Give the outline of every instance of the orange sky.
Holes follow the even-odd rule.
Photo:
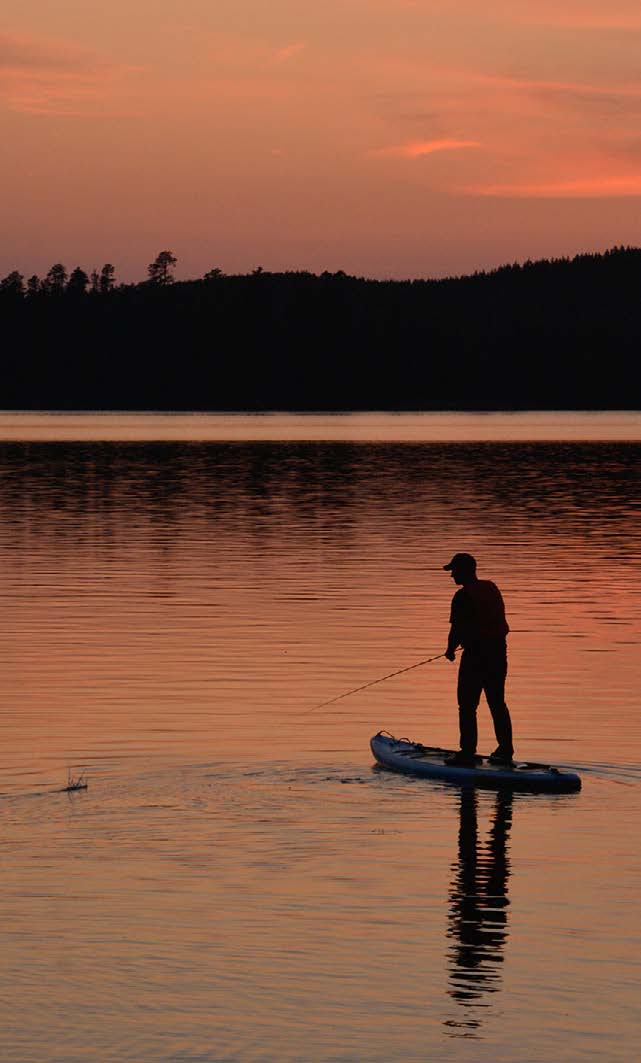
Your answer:
[[[0,271],[44,272],[55,260],[89,269],[111,260],[121,280],[141,279],[158,250],[170,247],[179,258],[178,276],[197,276],[216,265],[230,273],[254,268],[336,270],[378,277],[434,276],[489,267],[506,261],[603,249],[616,243],[641,244],[641,4],[634,0],[423,0],[325,0],[316,6],[295,0],[128,0],[98,6],[82,0],[37,0],[6,15],[0,27],[0,107],[3,148]]]

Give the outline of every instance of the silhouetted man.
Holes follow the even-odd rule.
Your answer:
[[[450,619],[450,631],[445,655],[450,661],[454,660],[457,647],[463,647],[458,676],[458,697],[460,736],[460,750],[448,759],[448,763],[464,766],[474,765],[477,745],[477,709],[483,691],[491,712],[498,746],[489,759],[497,763],[510,763],[513,755],[511,718],[505,701],[505,683],[507,672],[507,656],[506,637],[509,631],[502,597],[498,588],[492,581],[477,579],[475,559],[468,553],[457,553],[445,567],[460,588],[453,596]]]

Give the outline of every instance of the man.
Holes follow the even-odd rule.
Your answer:
[[[505,683],[507,672],[507,656],[506,637],[509,631],[502,597],[498,588],[492,581],[477,579],[475,558],[467,553],[457,553],[444,568],[460,588],[455,594],[452,601],[450,621],[451,626],[445,656],[454,662],[456,648],[462,645],[463,651],[459,668],[457,693],[459,710],[460,750],[446,760],[449,765],[474,766],[477,743],[477,709],[483,691],[491,711],[498,747],[489,758],[493,763],[508,764],[512,762],[513,752],[511,719],[505,700]]]

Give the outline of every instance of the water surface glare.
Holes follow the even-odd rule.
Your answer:
[[[108,1061],[218,1061],[629,1060],[639,1053],[641,686],[641,441],[622,440],[631,415],[608,415],[615,436],[587,440],[584,415],[565,415],[565,439],[473,440],[455,417],[437,439],[417,440],[415,420],[377,415],[381,439],[301,442],[310,424],[301,416],[287,439],[141,441],[163,429],[140,416],[119,440],[45,440],[45,421],[0,444],[0,548],[4,573],[2,720],[3,907],[0,1059],[33,1063]],[[504,593],[510,622],[508,695],[520,757],[574,767],[584,776],[582,793],[557,797],[469,791],[373,770],[368,739],[379,728],[451,748],[456,744],[455,666],[442,659],[319,710],[321,701],[443,650],[453,584],[441,567],[457,549],[470,550]],[[494,747],[485,704],[479,712],[481,750]],[[67,776],[87,775],[88,790],[62,793]]]

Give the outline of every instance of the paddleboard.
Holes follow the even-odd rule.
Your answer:
[[[494,765],[486,758],[479,758],[473,767],[447,765],[443,762],[453,752],[436,747],[429,747],[405,738],[398,739],[387,732],[382,731],[373,736],[370,742],[372,752],[378,764],[395,772],[450,782],[454,784],[496,788],[502,787],[533,792],[559,793],[576,791],[581,788],[581,779],[577,774],[546,765],[523,762],[514,762],[510,765]]]

